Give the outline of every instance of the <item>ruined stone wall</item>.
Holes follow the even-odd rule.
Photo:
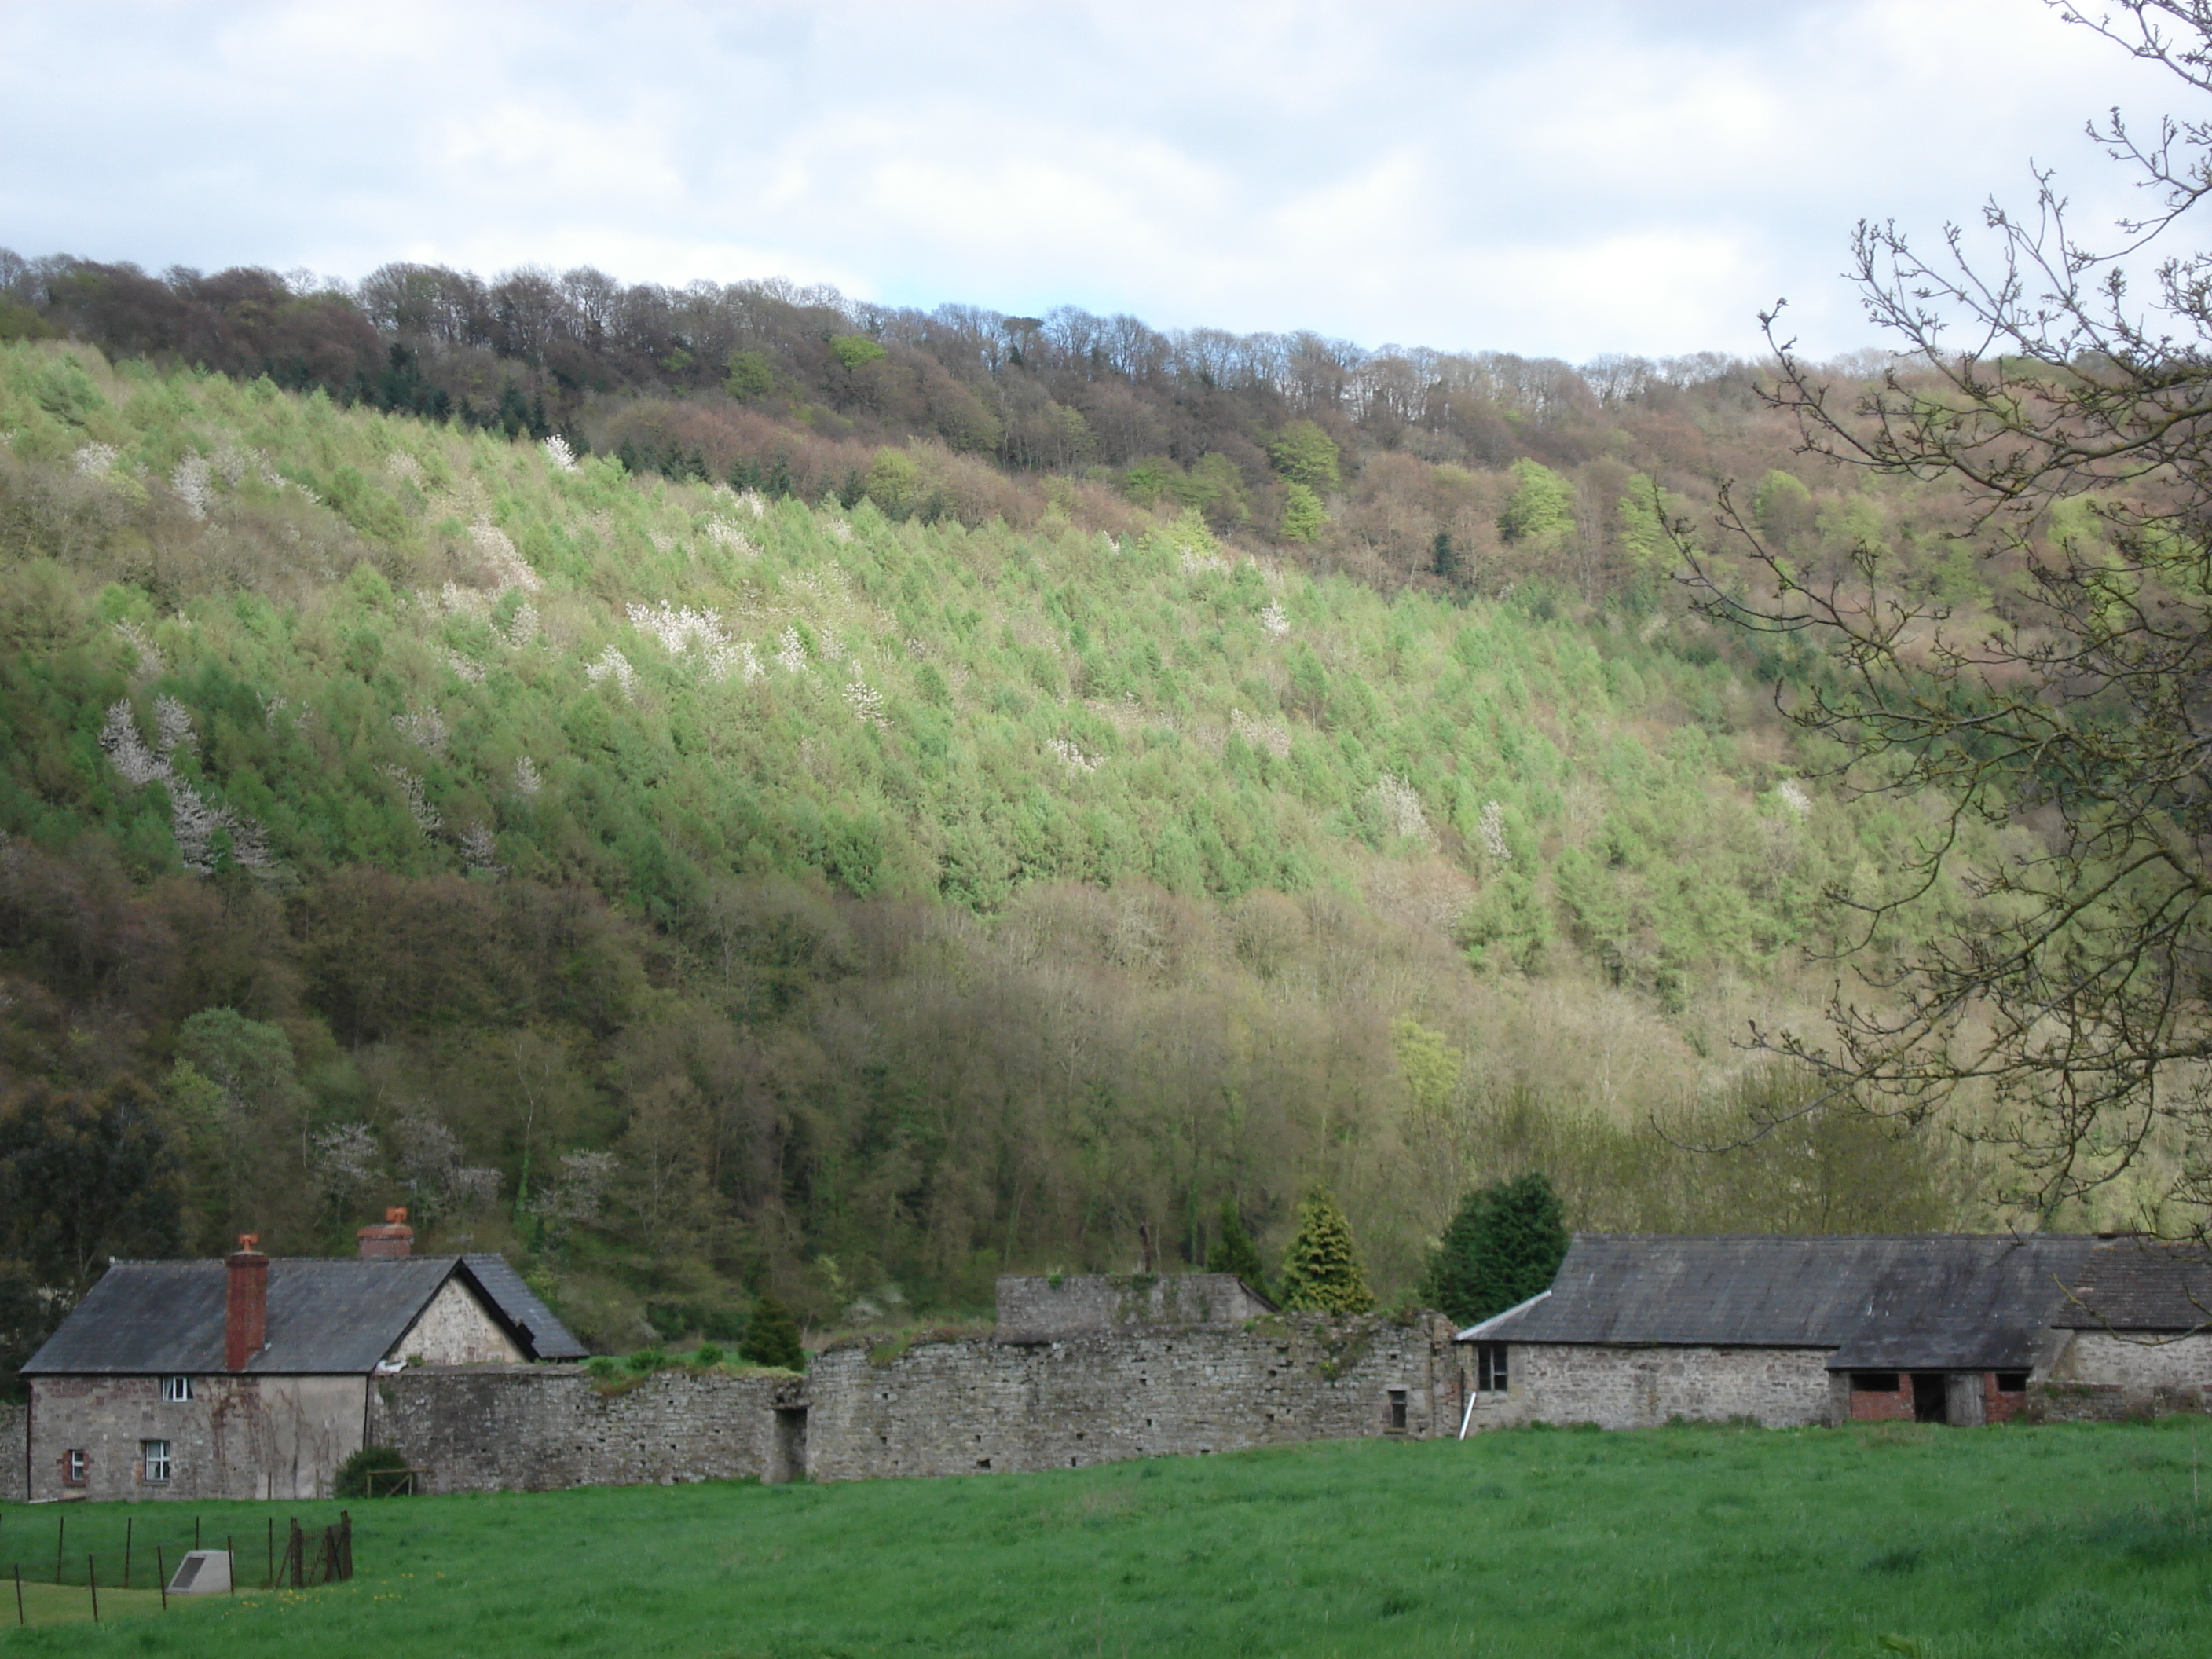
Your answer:
[[[1183,1273],[1164,1275],[1003,1275],[997,1281],[997,1328],[1000,1338],[1014,1340],[1148,1325],[1239,1325],[1273,1310],[1232,1273]]]
[[[1747,1419],[1771,1427],[1828,1423],[1836,1415],[1833,1386],[1826,1369],[1830,1349],[1616,1347],[1560,1344],[1510,1344],[1509,1388],[1504,1394],[1477,1395],[1470,1430],[1540,1422],[1560,1425],[1590,1423],[1607,1428],[1655,1427],[1676,1418],[1705,1423]]]
[[[337,1466],[362,1445],[365,1384],[360,1376],[193,1376],[191,1401],[164,1401],[156,1376],[37,1377],[28,1460],[30,1498],[42,1500],[77,1494],[95,1499],[322,1498],[328,1495]],[[141,1445],[150,1439],[168,1442],[171,1474],[167,1482],[148,1480],[141,1459]],[[73,1449],[87,1453],[87,1480],[82,1486],[64,1486],[67,1453]]]
[[[544,1490],[594,1485],[672,1484],[713,1479],[789,1478],[800,1449],[791,1443],[792,1423],[780,1443],[777,1407],[797,1395],[797,1379],[662,1370],[617,1393],[602,1394],[581,1366],[538,1364],[410,1370],[374,1380],[370,1419],[372,1441],[397,1448],[415,1468],[430,1470],[426,1489],[441,1492]]]
[[[23,1501],[29,1496],[26,1485],[28,1424],[28,1410],[23,1404],[0,1401],[0,1502]]]
[[[1155,1455],[1213,1453],[1287,1442],[1404,1434],[1415,1438],[1455,1431],[1462,1376],[1449,1322],[1431,1315],[1405,1327],[1378,1319],[1278,1315],[1246,1328],[1091,1331],[1034,1342],[978,1340],[921,1343],[878,1364],[863,1345],[835,1348],[818,1356],[808,1380],[807,1474],[817,1480],[990,1473],[1073,1467]],[[1394,1404],[1403,1410],[1403,1429],[1394,1428]]]

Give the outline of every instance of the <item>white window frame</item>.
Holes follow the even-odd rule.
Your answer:
[[[70,1449],[65,1451],[63,1480],[64,1486],[80,1486],[88,1484],[89,1459],[88,1451],[82,1449]]]
[[[194,1398],[193,1379],[188,1376],[167,1376],[161,1378],[161,1399],[164,1403],[190,1403]]]
[[[142,1480],[149,1484],[165,1484],[172,1481],[173,1472],[172,1443],[166,1439],[148,1439],[140,1441]]]

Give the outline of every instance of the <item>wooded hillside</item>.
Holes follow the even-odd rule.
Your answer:
[[[409,1202],[435,1241],[511,1249],[590,1338],[616,1346],[714,1322],[771,1287],[821,1322],[978,1304],[1004,1267],[1131,1268],[1144,1227],[1171,1264],[1202,1261],[1224,1197],[1273,1253],[1309,1182],[1339,1191],[1377,1288],[1402,1288],[1470,1186],[1542,1167],[1580,1226],[1880,1229],[1974,1219],[1967,1170],[1942,1146],[1820,1112],[1735,1153],[1699,1153],[1789,1083],[1730,1048],[1747,1021],[1809,1018],[1823,885],[1878,881],[1918,823],[1909,805],[1836,799],[1771,707],[1771,685],[1809,665],[1715,634],[1679,600],[1657,516],[1749,477],[1761,522],[1813,568],[1881,540],[1964,607],[2003,605],[2006,573],[1947,540],[1944,501],[1796,474],[1735,366],[1704,379],[1401,355],[1417,398],[1380,358],[1322,376],[1314,343],[1081,334],[1079,320],[898,316],[763,289],[615,301],[580,344],[574,305],[523,338],[516,279],[491,289],[387,270],[349,297],[15,263],[12,332],[92,331],[149,360],[37,337],[0,347],[0,1039],[4,1233],[21,1283],[62,1283],[112,1254],[215,1249],[246,1229],[281,1252],[337,1249],[387,1202]],[[933,373],[990,417],[951,434]],[[1893,926],[1929,926],[1967,899],[1942,888]],[[1016,437],[1036,398],[1068,447]]]

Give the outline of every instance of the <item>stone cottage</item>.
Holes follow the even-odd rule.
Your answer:
[[[1473,1358],[1462,1431],[1534,1422],[1632,1427],[1682,1420],[1749,1419],[1773,1426],[1890,1419],[1975,1425],[2021,1416],[2106,1416],[2174,1405],[2202,1409],[2212,1369],[2212,1259],[2201,1250],[2133,1239],[2064,1236],[1686,1237],[1578,1235],[1548,1291],[1458,1334]]]
[[[374,1379],[413,1367],[578,1358],[586,1352],[498,1255],[414,1257],[404,1211],[393,1211],[384,1225],[362,1229],[358,1259],[269,1258],[249,1234],[225,1261],[115,1261],[47,1343],[21,1368],[30,1392],[25,1439],[25,1494],[33,1498],[310,1498],[327,1495],[338,1465],[365,1443]]]

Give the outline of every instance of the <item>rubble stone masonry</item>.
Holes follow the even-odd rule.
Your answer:
[[[28,1407],[23,1404],[0,1401],[0,1502],[22,1501],[29,1496],[26,1486],[28,1424]]]
[[[1024,1341],[979,1338],[922,1342],[891,1353],[856,1343],[819,1354],[805,1378],[668,1370],[605,1393],[580,1365],[416,1367],[374,1382],[370,1438],[401,1451],[436,1492],[520,1490],[738,1478],[837,1480],[1038,1470],[1168,1454],[1203,1454],[1304,1440],[1455,1432],[1464,1379],[1449,1322],[1431,1315],[1403,1326],[1382,1319],[1271,1316],[1244,1327],[1136,1328]]]
[[[1805,1348],[1607,1346],[1517,1342],[1511,1346],[1508,1390],[1477,1395],[1471,1430],[1540,1422],[1557,1425],[1594,1424],[1608,1429],[1658,1426],[1677,1418],[1692,1422],[1753,1421],[1773,1427],[1822,1424],[1832,1420],[1837,1410],[1826,1362],[1832,1350]]]
[[[1455,1432],[1465,1377],[1449,1321],[1430,1315],[1402,1326],[1381,1319],[1273,1315],[1232,1329],[1198,1327],[1081,1332],[1034,1341],[980,1339],[923,1343],[880,1360],[859,1344],[819,1354],[808,1380],[807,1474],[817,1480],[990,1473],[1073,1467],[1164,1454],[1201,1455],[1290,1442],[1402,1434],[1413,1439]]]
[[[580,1364],[412,1368],[374,1381],[370,1414],[372,1440],[400,1449],[412,1467],[428,1471],[425,1489],[439,1492],[544,1490],[582,1486],[678,1483],[796,1474],[775,1468],[778,1409],[801,1387],[797,1378],[665,1370],[617,1390],[602,1391]]]

